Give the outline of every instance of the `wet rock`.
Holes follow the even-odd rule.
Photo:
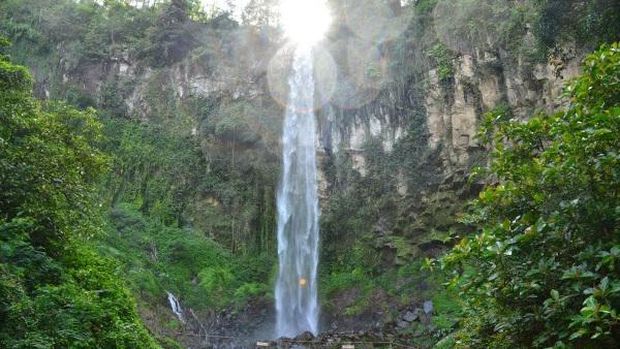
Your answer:
[[[418,314],[411,311],[407,311],[403,317],[402,319],[407,322],[412,322],[418,319]]]
[[[433,302],[429,300],[424,302],[423,307],[425,314],[429,314],[433,312]]]
[[[381,217],[378,222],[374,225],[373,230],[374,233],[379,236],[383,236],[389,233],[389,230],[387,222],[385,218]]]
[[[409,326],[410,325],[409,322],[403,321],[404,320],[399,320],[397,323],[397,327],[400,328],[405,328]]]
[[[295,341],[309,342],[314,340],[315,338],[315,337],[311,332],[307,331],[295,337]]]
[[[285,337],[281,337],[276,341],[277,345],[276,343],[277,348],[289,348],[291,344],[293,341],[293,339]]]

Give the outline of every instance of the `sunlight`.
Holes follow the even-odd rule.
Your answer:
[[[281,21],[287,38],[299,45],[313,45],[323,38],[328,29],[331,22],[331,16],[327,7],[325,0],[308,0],[304,1],[296,0],[281,0],[280,5],[280,11]]]

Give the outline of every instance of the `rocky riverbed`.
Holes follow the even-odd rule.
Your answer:
[[[384,322],[369,318],[364,321],[363,317],[357,320],[358,331],[351,329],[352,323],[343,324],[343,329],[339,328],[338,322],[332,322],[329,329],[325,330],[316,336],[309,332],[305,332],[294,338],[286,338],[272,339],[269,334],[273,332],[273,311],[264,303],[257,303],[239,312],[224,312],[215,317],[211,318],[211,325],[199,324],[196,320],[188,319],[184,333],[178,335],[184,338],[184,342],[190,344],[189,348],[194,349],[247,348],[277,348],[281,349],[304,348],[421,348],[430,348],[436,329],[432,322],[434,311],[433,301],[426,301],[421,303],[413,304],[400,310],[397,317],[393,320]]]

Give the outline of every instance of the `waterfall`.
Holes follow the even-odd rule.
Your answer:
[[[315,116],[313,111],[314,99],[314,85],[312,51],[309,47],[298,47],[294,54],[291,76],[289,78],[289,98],[284,123],[282,140],[283,146],[283,170],[277,197],[278,220],[277,225],[279,269],[275,292],[277,317],[276,330],[277,337],[293,337],[305,331],[317,334],[318,328],[318,313],[317,278],[319,231],[318,221],[319,211],[318,205],[315,140],[316,135]]]
[[[173,312],[182,323],[186,323],[185,322],[183,315],[183,311],[181,307],[181,305],[178,299],[171,293],[167,291],[166,291],[171,309]]]

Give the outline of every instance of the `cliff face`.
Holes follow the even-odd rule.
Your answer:
[[[559,95],[566,80],[576,75],[582,52],[574,48],[567,48],[543,63],[529,63],[524,58],[498,47],[490,47],[484,42],[465,53],[452,51],[449,60],[452,71],[449,77],[441,76],[440,68],[424,62],[424,68],[398,76],[395,68],[385,68],[386,65],[416,65],[414,61],[396,57],[388,48],[398,44],[401,37],[373,43],[382,74],[390,75],[370,90],[358,87],[357,95],[349,96],[344,92],[359,72],[351,67],[351,52],[366,50],[367,43],[359,43],[349,36],[336,33],[324,43],[336,63],[336,95],[318,110],[320,143],[316,146],[326,164],[330,157],[342,155],[350,159],[350,166],[362,176],[367,174],[368,153],[365,149],[370,141],[378,141],[384,154],[392,153],[414,126],[426,147],[416,147],[419,156],[434,154],[440,160],[429,165],[438,177],[444,177],[458,170],[465,170],[483,160],[484,154],[475,137],[482,114],[499,106],[508,107],[518,118],[527,118],[534,110],[551,110],[558,107],[550,103]],[[206,115],[188,115],[191,121],[183,120],[186,132],[202,139],[205,145],[218,141],[203,128],[206,119],[217,117],[224,107],[238,103],[249,103],[264,116],[253,122],[265,133],[256,136],[269,145],[263,149],[278,158],[279,126],[285,100],[270,88],[269,73],[274,55],[284,44],[280,38],[268,38],[265,33],[252,28],[237,28],[224,34],[201,31],[198,45],[181,61],[167,66],[155,68],[123,53],[97,61],[75,63],[73,58],[60,42],[52,56],[56,61],[55,69],[45,69],[33,63],[39,95],[46,98],[62,97],[76,89],[99,107],[115,106],[115,111],[128,117],[146,121],[173,121],[189,102],[195,100],[208,101],[211,111]],[[393,173],[398,179],[397,192],[404,197],[410,190],[404,168]],[[320,187],[324,198],[328,197],[331,183],[323,168]],[[372,61],[366,62],[364,55],[357,57],[367,65],[362,68],[370,70]],[[285,84],[286,78],[281,71],[276,84]],[[430,184],[441,182],[440,178],[427,178]],[[368,85],[374,81],[368,79],[362,83]]]
[[[579,65],[586,50],[567,44],[546,59],[533,62],[529,57],[483,42],[477,47],[462,51],[449,50],[445,62],[416,62],[414,58],[399,56],[398,42],[382,42],[378,62],[390,67],[381,72],[389,78],[382,81],[379,90],[365,90],[351,97],[351,104],[344,103],[339,93],[348,86],[357,56],[342,58],[343,46],[350,45],[351,40],[331,39],[327,46],[338,66],[339,75],[333,98],[318,111],[319,123],[317,149],[321,155],[320,188],[321,192],[323,251],[322,261],[328,264],[329,272],[356,273],[356,268],[347,267],[347,259],[361,263],[354,254],[358,248],[369,252],[361,260],[371,259],[377,253],[381,271],[373,277],[379,277],[385,270],[398,269],[400,276],[393,281],[396,294],[416,294],[410,298],[401,300],[380,291],[364,296],[362,282],[327,294],[325,323],[333,328],[354,330],[360,327],[389,327],[392,318],[398,326],[404,316],[434,296],[432,276],[416,271],[412,273],[403,272],[405,266],[425,258],[438,256],[456,239],[472,228],[457,221],[465,210],[465,203],[476,196],[483,183],[469,181],[471,168],[487,164],[487,150],[476,138],[485,113],[501,107],[516,118],[526,119],[538,111],[552,111],[560,107],[556,104],[566,82],[579,74]],[[418,64],[418,68],[400,74],[402,67]],[[443,70],[446,64],[450,66],[449,75]]]
[[[515,40],[525,42],[520,50],[504,47],[491,29],[481,27],[479,36],[462,41],[445,29],[449,17],[442,17],[441,7],[425,11],[423,3],[401,7],[395,2],[369,12],[343,1],[333,3],[337,23],[317,51],[318,119],[319,184],[326,256],[345,252],[336,246],[357,243],[362,236],[370,236],[372,242],[363,248],[378,250],[384,265],[397,265],[416,256],[433,254],[441,239],[430,235],[437,230],[453,236],[460,227],[454,220],[466,200],[475,194],[480,184],[466,184],[470,168],[486,163],[486,152],[475,137],[483,114],[498,107],[506,108],[516,117],[525,119],[536,110],[552,110],[566,80],[576,75],[584,49],[566,44],[556,46],[548,58],[533,60],[529,55],[534,41],[530,23],[518,21]],[[220,173],[224,184],[176,194],[179,219],[228,244],[231,249],[248,249],[234,243],[238,236],[252,237],[261,230],[261,246],[273,249],[274,195],[279,175],[281,121],[286,101],[288,47],[280,35],[267,27],[230,25],[223,27],[187,22],[192,44],[179,50],[185,53],[165,64],[156,64],[122,47],[105,57],[77,58],[71,45],[61,40],[43,61],[21,52],[35,73],[39,95],[45,98],[67,98],[78,104],[96,106],[109,116],[133,119],[171,129],[198,144],[205,162],[206,177],[189,186],[202,188],[210,173]],[[148,193],[150,182],[138,178],[158,177],[160,170],[154,169],[151,174],[110,184],[114,202],[123,195],[127,182],[135,181],[144,197],[160,195]],[[117,168],[116,174],[123,178],[128,169]],[[180,174],[182,183],[194,175]],[[490,17],[502,12],[493,6]],[[368,27],[356,25],[363,18]],[[229,217],[214,224],[224,213]],[[515,8],[527,2],[514,2]]]
[[[485,52],[474,56],[460,54],[454,61],[454,76],[448,81],[440,81],[436,68],[425,71],[424,81],[409,81],[399,87],[395,82],[378,91],[376,96],[366,104],[352,108],[345,108],[329,103],[320,110],[320,127],[317,131],[320,139],[319,151],[331,153],[345,152],[353,156],[355,169],[364,174],[363,144],[372,138],[379,138],[384,151],[391,152],[395,144],[407,134],[408,115],[405,108],[416,108],[425,111],[425,126],[428,130],[428,145],[430,149],[442,148],[442,163],[447,170],[467,166],[470,153],[479,149],[475,139],[478,123],[483,113],[505,104],[520,118],[526,118],[535,110],[553,110],[559,106],[552,103],[560,95],[565,82],[579,73],[578,67],[582,55],[573,54],[564,60],[552,59],[545,64],[526,65],[519,61],[519,57],[506,58],[507,53],[497,54]],[[60,55],[59,60],[62,82],[55,81],[56,76],[35,74],[38,79],[36,89],[42,97],[53,97],[50,85],[80,86],[85,94],[101,102],[105,98],[103,90],[110,84],[126,84],[131,86],[118,86],[127,115],[146,121],[158,117],[152,107],[153,101],[149,93],[154,87],[170,93],[174,103],[181,103],[191,98],[238,100],[272,99],[266,79],[266,73],[271,51],[278,46],[277,42],[267,47],[249,62],[239,62],[201,57],[193,57],[165,69],[155,70],[124,58],[110,57],[109,61],[89,64],[75,71],[62,66],[66,58]],[[254,46],[236,48],[240,51],[255,50]],[[426,90],[419,94],[420,85]],[[273,116],[274,123],[280,116]]]
[[[556,101],[565,82],[578,74],[578,66],[583,53],[566,47],[559,58],[554,55],[546,61],[533,63],[526,58],[503,49],[482,44],[480,48],[463,52],[449,51],[450,74],[445,74],[437,64],[420,62],[420,69],[414,69],[402,75],[394,72],[378,91],[369,91],[370,98],[360,105],[345,105],[338,97],[338,86],[333,100],[319,110],[319,141],[318,150],[321,154],[321,183],[324,245],[334,244],[348,247],[328,249],[323,259],[329,259],[328,254],[347,254],[347,248],[359,243],[361,236],[369,240],[368,245],[381,255],[383,266],[398,266],[422,257],[435,256],[448,246],[444,243],[469,229],[456,221],[466,202],[477,195],[482,183],[468,182],[471,167],[486,165],[488,151],[478,142],[477,133],[484,114],[497,108],[502,108],[512,113],[513,117],[525,119],[537,111],[550,111],[559,107],[548,101]],[[383,61],[398,67],[416,63],[407,58],[399,58],[389,47],[395,43],[383,43]],[[330,46],[336,61],[340,63],[339,72],[352,71],[343,58],[338,56],[340,40]],[[344,86],[347,79],[346,75],[338,80]]]
[[[345,109],[329,103],[321,112],[320,150],[330,154],[343,153],[351,155],[353,167],[362,175],[366,174],[364,147],[367,142],[374,138],[379,140],[384,152],[391,153],[395,145],[408,134],[408,127],[414,117],[413,110],[424,114],[422,125],[426,132],[426,151],[436,151],[440,153],[441,165],[439,173],[446,175],[459,169],[467,169],[481,159],[476,157],[484,152],[476,139],[479,125],[484,113],[501,106],[509,108],[515,117],[526,119],[535,111],[552,111],[560,106],[549,101],[557,101],[565,83],[579,73],[579,65],[583,54],[577,54],[573,51],[562,58],[551,58],[545,63],[528,64],[504,51],[498,53],[480,52],[474,55],[460,54],[454,57],[453,63],[454,71],[453,76],[446,80],[441,80],[436,68],[427,69],[417,80],[410,79],[403,84],[393,83],[382,89],[374,99],[367,104],[353,109]],[[402,186],[399,190],[403,194],[408,190]]]

